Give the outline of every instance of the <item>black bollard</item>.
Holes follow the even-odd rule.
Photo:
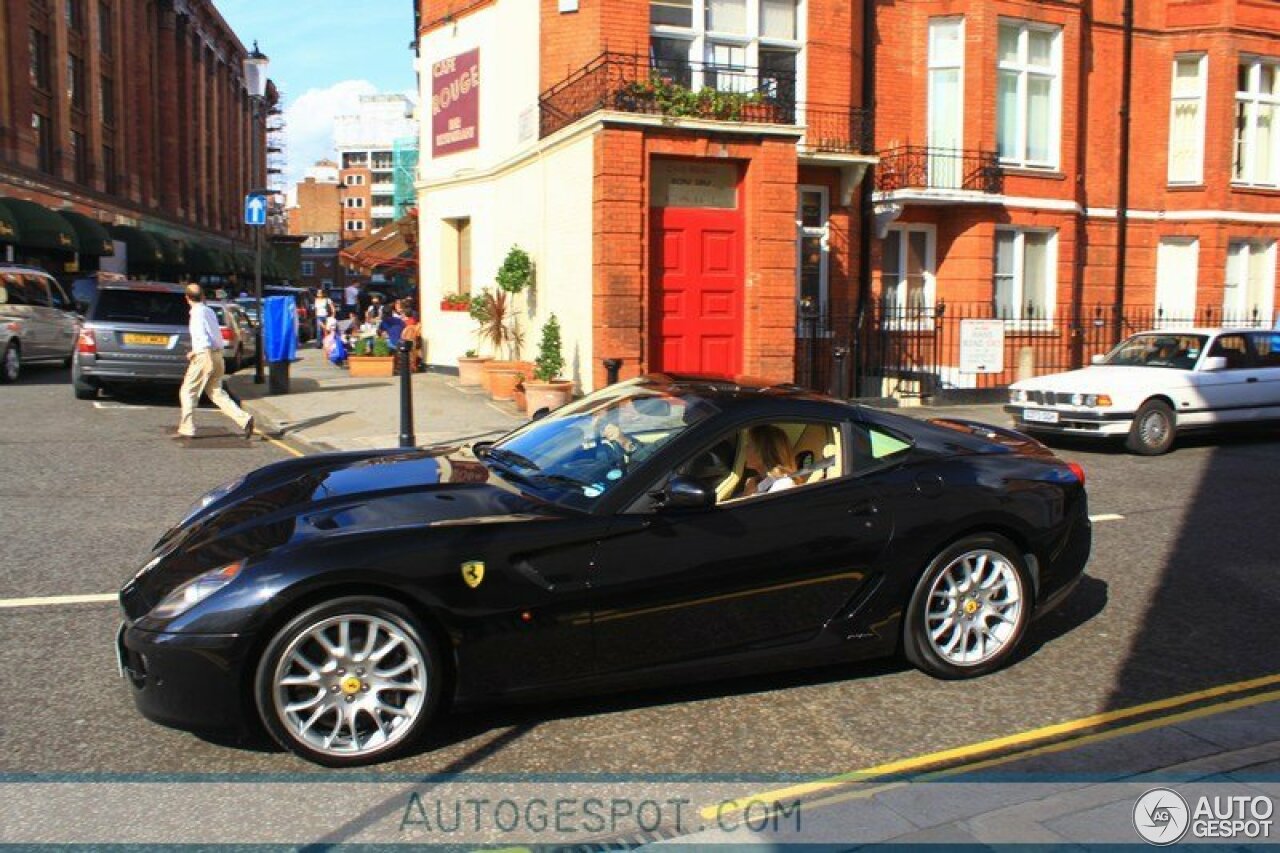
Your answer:
[[[619,382],[619,374],[622,363],[622,359],[614,358],[605,358],[602,363],[606,370],[607,378],[606,384],[611,385]]]
[[[411,362],[413,347],[412,341],[406,340],[400,343],[398,348],[400,381],[400,425],[399,448],[413,448],[416,444],[414,429],[412,405],[412,381]]]
[[[833,365],[831,394],[838,398],[846,398],[846,375],[845,360],[848,354],[848,348],[843,346],[837,346],[832,349]]]

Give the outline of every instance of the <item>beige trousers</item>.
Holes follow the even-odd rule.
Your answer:
[[[205,350],[197,353],[191,358],[180,390],[181,418],[178,428],[179,435],[191,436],[195,434],[193,415],[203,393],[222,411],[243,430],[250,418],[231,398],[223,389],[222,384],[225,370],[222,352]]]

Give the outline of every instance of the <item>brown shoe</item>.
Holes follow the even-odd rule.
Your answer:
[[[255,420],[251,415],[244,427],[244,437],[246,441],[251,440],[254,432]]]

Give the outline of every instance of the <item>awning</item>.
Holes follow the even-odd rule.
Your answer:
[[[340,253],[343,260],[357,267],[363,272],[370,273],[379,269],[403,272],[416,271],[418,263],[416,253],[410,245],[405,233],[405,227],[402,221],[389,224],[345,249]]]
[[[14,244],[18,243],[18,228],[17,219],[1,200],[0,203],[0,244]]]
[[[254,274],[255,268],[255,261],[254,254],[247,250],[237,250],[235,253],[237,271],[242,275],[250,276]]]
[[[69,222],[57,213],[41,205],[30,201],[6,197],[1,200],[11,213],[17,223],[18,245],[32,249],[42,249],[73,253],[79,251],[79,241],[75,231]]]
[[[186,267],[185,253],[181,242],[162,234],[151,232],[153,238],[162,250],[164,260],[162,262],[165,267],[182,270]]]
[[[165,255],[163,250],[151,234],[136,227],[124,225],[116,225],[109,230],[112,235],[126,244],[127,251],[128,271],[132,274],[154,275],[159,266],[165,264]]]
[[[95,256],[114,256],[114,246],[112,238],[103,224],[87,216],[71,210],[61,210],[58,214],[70,223],[78,237],[81,254]]]
[[[197,276],[210,275],[217,275],[223,272],[221,259],[216,256],[214,251],[197,241],[184,241],[183,247],[187,270],[192,274]]]

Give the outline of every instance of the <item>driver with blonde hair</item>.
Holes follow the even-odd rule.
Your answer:
[[[796,472],[791,445],[786,433],[777,425],[757,425],[748,429],[745,465],[756,472],[756,476],[748,478],[744,485],[744,495],[749,496],[780,491],[794,487],[796,483],[793,478]]]

